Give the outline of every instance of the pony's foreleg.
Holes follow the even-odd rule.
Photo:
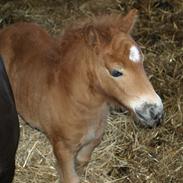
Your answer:
[[[91,157],[92,153],[95,148],[95,147],[99,145],[101,141],[101,137],[96,139],[95,139],[88,144],[82,147],[78,153],[76,158],[78,162],[78,164],[83,165],[87,164],[89,161]]]
[[[62,182],[63,183],[80,183],[79,178],[75,170],[75,152],[70,148],[69,148],[63,144],[64,143],[60,141],[58,142],[53,144],[53,147],[54,153],[58,162],[60,174]]]

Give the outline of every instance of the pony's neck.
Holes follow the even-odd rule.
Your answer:
[[[91,109],[100,107],[106,104],[106,102],[105,98],[98,90],[95,84],[96,84],[97,80],[95,72],[96,72],[96,64],[97,62],[95,53],[82,42],[81,43],[73,45],[70,46],[70,50],[68,47],[67,51],[64,56],[63,59],[61,66],[60,77],[60,82],[64,84],[66,86],[61,89],[63,89],[64,88],[66,93],[67,93],[69,101],[70,102],[79,107],[89,108]]]

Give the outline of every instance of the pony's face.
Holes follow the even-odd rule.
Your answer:
[[[100,82],[100,85],[105,94],[112,100],[120,104],[125,106],[132,111],[133,111],[137,118],[144,124],[148,126],[154,126],[158,124],[162,116],[163,110],[163,105],[159,96],[157,95],[147,77],[144,70],[143,63],[144,57],[140,48],[131,38],[130,36],[124,33],[120,33],[114,37],[109,47],[106,48],[105,53],[102,57],[103,63],[100,68],[98,77]]]
[[[142,52],[140,48],[130,36],[129,32],[132,28],[134,23],[134,19],[136,15],[136,11],[132,10],[121,20],[121,24],[115,23],[111,26],[108,27],[108,33],[107,33],[96,28],[90,32],[90,40],[96,44],[92,44],[97,48],[98,60],[96,69],[98,85],[104,95],[108,97],[111,100],[116,102],[121,105],[125,106],[132,111],[133,111],[137,118],[144,124],[151,127],[155,126],[159,123],[163,113],[163,105],[161,100],[154,90],[144,71],[143,62],[144,58]]]

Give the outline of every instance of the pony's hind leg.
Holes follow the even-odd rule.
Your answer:
[[[62,183],[80,183],[79,178],[75,170],[75,151],[74,151],[66,146],[60,141],[58,142],[53,144],[53,147],[54,153],[58,161],[60,171],[60,175],[62,180]]]

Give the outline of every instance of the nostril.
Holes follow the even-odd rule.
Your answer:
[[[146,120],[146,118],[142,113],[141,111],[137,110],[135,110],[135,112],[142,120]]]
[[[158,121],[157,119],[156,126],[156,127],[160,126],[161,120],[160,118]]]
[[[161,119],[162,114],[158,109],[156,106],[152,106],[149,110],[149,111],[151,118],[152,119],[156,121],[160,119]]]
[[[155,112],[154,107],[151,107],[149,111],[150,113],[151,118],[154,119],[158,116],[155,114]]]
[[[157,120],[161,119],[160,118],[160,114],[158,112],[156,115],[155,113],[152,117],[152,119]]]

